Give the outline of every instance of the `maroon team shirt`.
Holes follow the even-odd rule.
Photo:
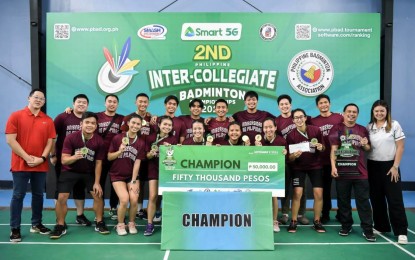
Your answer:
[[[75,163],[68,165],[62,165],[62,171],[68,171],[80,173],[95,173],[95,160],[103,160],[106,156],[104,149],[104,143],[102,139],[99,135],[95,134],[84,144],[82,137],[82,132],[78,131],[67,136],[64,141],[62,152],[64,154],[74,155],[77,150],[79,150],[85,146],[88,148],[88,154],[82,159],[77,160]]]
[[[173,137],[176,138],[176,144],[180,142],[180,137],[185,137],[186,133],[185,132],[185,126],[183,122],[183,120],[178,117],[174,117],[172,118],[173,124],[173,129],[172,134],[173,132]],[[156,125],[151,126],[153,127],[152,132],[157,132],[158,126]],[[160,120],[160,117],[158,117],[157,121],[159,124]]]
[[[310,147],[310,152],[303,152],[300,157],[290,164],[293,170],[302,171],[306,171],[310,170],[321,169],[322,165],[320,159],[320,152],[314,147]],[[317,138],[318,142],[321,143],[323,142],[321,133],[319,127],[311,125],[307,125],[306,129],[306,133],[308,138],[303,135],[296,129],[292,130],[287,136],[286,140],[288,145],[292,144],[296,144],[306,142],[310,142],[312,138]]]
[[[359,139],[366,137],[368,140],[370,146],[370,141],[368,132],[366,128],[356,123],[353,127],[347,127],[343,122],[334,126],[330,131],[329,136],[329,140],[331,145],[338,145],[339,149],[341,145],[340,139],[348,136],[348,138],[351,142],[353,149],[360,151],[358,156],[349,157],[348,159],[358,160],[358,170],[360,175],[343,176],[343,175],[339,176],[340,179],[368,179],[368,175],[365,162],[365,153]]]
[[[261,144],[264,146],[284,146],[284,148],[288,151],[287,143],[287,141],[282,137],[278,135],[276,135],[276,136],[273,140],[269,141],[263,136],[262,141],[261,139]],[[286,160],[287,162],[288,156],[288,152],[287,152]]]
[[[218,139],[225,139],[226,136],[228,132],[228,128],[230,123],[229,120],[229,118],[226,118],[225,121],[219,121],[215,118],[213,119],[211,119],[208,124],[207,131],[213,136],[215,140]]]
[[[312,125],[318,126],[319,127],[323,137],[324,144],[326,148],[322,153],[321,151],[321,161],[323,165],[329,165],[331,164],[330,159],[330,155],[331,147],[328,139],[329,133],[332,127],[335,125],[342,123],[344,119],[342,115],[338,113],[332,113],[329,117],[324,117],[320,115],[311,119],[309,123]]]
[[[192,119],[190,115],[183,115],[178,117],[179,118],[182,120],[184,127],[185,135],[185,139],[193,137],[192,124],[195,119]],[[200,117],[201,118],[197,120],[205,121],[204,120],[204,118]]]
[[[57,138],[55,146],[55,150],[59,164],[61,160],[61,158],[62,150],[64,142],[66,136],[70,134],[78,131],[81,130],[80,124],[81,120],[81,118],[76,117],[74,113],[66,114],[68,113],[61,113],[55,118],[54,123],[57,135]]]
[[[146,156],[145,147],[145,141],[138,136],[137,135],[137,139],[134,141],[135,138],[129,138],[129,144],[126,148],[113,162],[109,173],[111,177],[111,182],[118,181],[123,181],[127,179],[131,179],[133,174],[133,167],[136,160],[144,160]],[[127,135],[124,133],[115,136],[112,140],[111,144],[109,148],[109,153],[112,153],[118,151],[123,139]]]
[[[248,113],[246,110],[235,113],[232,117],[234,118],[234,120],[240,123],[242,127],[242,133],[243,135],[247,135],[250,139],[252,145],[255,141],[255,136],[258,134],[262,134],[263,130],[263,122],[266,118],[270,117],[271,118],[275,118],[275,116],[274,116],[268,112],[264,111],[258,110],[254,113]]]
[[[159,178],[159,155],[157,152],[157,155],[151,159],[148,160],[148,166],[147,179],[150,180],[154,180],[152,179],[158,180]],[[173,145],[179,144],[176,136],[170,135],[169,136],[163,139],[156,144],[159,148],[161,144],[162,145],[166,143]],[[155,142],[157,138],[157,133],[151,133],[146,139],[146,155],[151,149],[151,147]]]
[[[149,135],[151,133],[152,129],[151,125],[150,127],[151,116],[147,113],[145,117],[143,118],[146,122],[146,125],[141,127],[140,132],[141,139],[145,140],[145,137]],[[128,124],[127,124],[130,119],[132,115],[137,114],[134,112],[124,117],[121,127],[121,131],[123,132],[127,132],[129,129]]]
[[[276,125],[277,129],[277,134],[278,134],[284,138],[286,139],[288,134],[294,129],[296,129],[296,126],[293,121],[292,117],[285,118],[280,115],[275,120]]]
[[[98,117],[98,126],[96,132],[103,138],[104,142],[105,151],[107,152],[111,143],[112,138],[118,134],[121,133],[121,128],[120,130],[123,120],[123,116],[118,114],[115,114],[115,116],[110,116],[106,115],[105,112],[95,113]],[[106,130],[113,119],[115,117],[115,119],[110,128],[105,136],[103,136],[103,134]]]

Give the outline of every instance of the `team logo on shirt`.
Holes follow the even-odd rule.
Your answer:
[[[290,84],[295,91],[304,96],[316,96],[325,92],[330,86],[333,80],[334,73],[333,64],[327,56],[321,52],[314,50],[305,50],[295,55],[292,59],[289,64],[287,73]]]
[[[100,89],[106,93],[111,94],[119,92],[124,89],[128,86],[133,76],[139,72],[133,69],[141,61],[137,60],[131,60],[128,58],[131,46],[131,38],[129,37],[124,44],[119,56],[118,57],[116,47],[114,47],[116,56],[114,58],[109,50],[104,46],[103,50],[106,61],[102,66],[98,74],[97,80],[99,85]]]

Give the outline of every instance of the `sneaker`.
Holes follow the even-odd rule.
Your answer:
[[[114,228],[119,236],[123,236],[127,235],[126,227],[124,223],[119,223],[115,226],[114,227]]]
[[[319,233],[325,233],[326,231],[326,230],[321,223],[320,220],[314,220],[312,228]]]
[[[54,229],[50,234],[50,238],[53,239],[58,239],[62,236],[66,234],[66,230],[64,226],[65,225],[61,225],[57,224],[58,225],[55,225]]]
[[[321,218],[320,219],[321,223],[325,224],[329,222],[330,220],[330,216],[328,215],[323,214]]]
[[[84,226],[91,226],[91,222],[88,220],[84,214],[80,215],[79,214],[76,218],[76,223]]]
[[[289,218],[288,214],[283,214],[279,220],[280,223],[284,225],[287,224],[287,223],[289,219]]]
[[[144,232],[144,236],[151,236],[153,234],[154,230],[154,225],[150,223],[148,223],[146,227],[146,230]]]
[[[138,232],[137,228],[136,227],[136,223],[134,222],[129,222],[128,225],[128,229],[130,234],[137,234]]]
[[[298,215],[298,216],[297,218],[299,223],[303,225],[308,225],[310,223],[309,219],[307,219],[305,215]]]
[[[339,235],[343,236],[347,236],[351,233],[352,229],[351,227],[349,228],[345,228],[343,226],[339,232]]]
[[[153,219],[153,222],[157,222],[157,223],[161,222],[162,218],[162,216],[160,212],[156,212],[156,213]]]
[[[107,227],[104,221],[99,221],[101,222],[97,222],[95,229],[95,231],[99,232],[101,234],[109,234],[110,232]]]
[[[298,225],[297,221],[293,220],[292,219],[287,229],[287,231],[291,233],[295,233],[297,230],[297,225]]]
[[[276,232],[280,232],[280,228],[277,220],[274,220],[273,223],[273,231]]]
[[[10,238],[10,242],[21,242],[21,237],[20,228],[13,228],[11,229]]]
[[[405,245],[408,244],[408,240],[406,235],[399,235],[398,238],[398,243],[401,244]]]
[[[109,212],[109,217],[110,215],[111,220],[117,220],[117,209],[115,208],[111,208]]]
[[[145,219],[147,219],[147,215],[146,211],[145,211],[142,209],[141,209],[137,212],[136,217],[138,218],[147,220]]]
[[[50,234],[51,232],[51,230],[43,225],[44,224],[40,223],[34,226],[31,226],[30,231],[32,233],[38,233],[44,235]]]
[[[364,231],[362,234],[365,238],[367,241],[372,242],[376,242],[376,238],[373,232],[374,231]]]

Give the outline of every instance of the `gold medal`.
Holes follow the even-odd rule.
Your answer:
[[[206,140],[208,141],[206,142],[211,142],[209,143],[213,142],[214,139],[212,135],[208,135]]]
[[[243,142],[245,142],[246,143],[249,139],[250,138],[246,135],[245,134],[242,138]]]
[[[124,137],[123,139],[122,137],[122,142],[124,145],[128,145],[129,143],[129,138],[128,137]]]
[[[318,139],[316,138],[312,138],[310,142],[314,147],[318,142]]]
[[[81,154],[83,155],[87,155],[88,154],[88,150],[90,150],[86,147],[82,147],[84,148],[81,148]]]
[[[260,141],[262,140],[262,136],[259,134],[258,133],[255,137],[255,140],[259,142]]]
[[[158,150],[158,146],[155,144],[154,143],[151,147],[151,150],[157,151]]]
[[[143,119],[142,122],[142,126],[146,126],[147,125],[147,121]]]

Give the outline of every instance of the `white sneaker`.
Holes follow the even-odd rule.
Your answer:
[[[154,222],[158,223],[162,221],[162,214],[160,212],[156,212],[155,217],[154,215],[153,222]]]
[[[280,232],[280,228],[277,220],[274,220],[273,225],[273,231],[276,232]]]
[[[120,223],[118,224],[113,228],[115,228],[117,233],[119,236],[123,236],[127,235],[126,227],[124,223]]]
[[[408,240],[406,235],[399,235],[398,238],[398,243],[401,244],[408,244]]]
[[[136,223],[134,222],[129,222],[128,225],[129,233],[132,234],[137,234],[138,232],[138,231],[136,227]]]

